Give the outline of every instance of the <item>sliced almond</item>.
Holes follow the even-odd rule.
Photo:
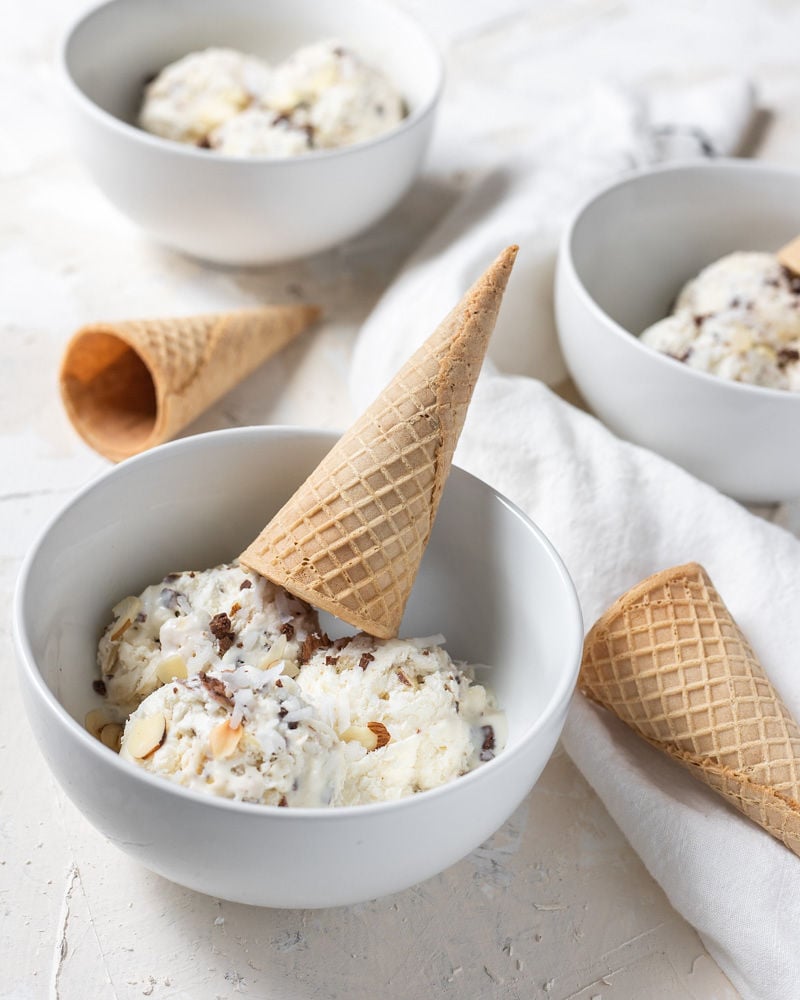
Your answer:
[[[349,726],[339,737],[346,742],[358,741],[369,752],[386,745],[390,740],[390,734],[384,725],[379,722],[370,722],[366,727],[358,726]]]
[[[275,640],[259,665],[261,670],[265,670],[282,659],[286,655],[287,641],[285,635],[280,635]]]
[[[391,736],[388,730],[384,724],[380,722],[375,721],[368,723],[368,729],[377,738],[377,744],[376,749],[379,749],[386,745],[390,741]]]
[[[85,716],[84,725],[87,731],[99,740],[101,731],[110,721],[109,717],[103,709],[96,708],[89,711]]]
[[[368,728],[360,726],[351,726],[339,735],[342,741],[349,742],[359,742],[368,752],[376,749],[378,744],[377,735]]]
[[[129,753],[136,759],[143,759],[159,747],[163,741],[166,730],[166,719],[162,712],[158,712],[154,714],[136,719],[127,727],[125,738],[125,744]]]
[[[141,602],[139,598],[134,596],[129,596],[118,603],[112,610],[113,615],[118,621],[117,627],[110,637],[111,641],[115,642],[118,641],[131,625],[138,615],[141,610]]]
[[[186,664],[183,658],[178,654],[174,654],[161,660],[156,670],[156,675],[158,679],[163,685],[175,679],[182,680],[187,678],[188,672]]]
[[[220,759],[228,758],[236,751],[242,734],[243,728],[241,724],[235,728],[230,727],[228,719],[214,727],[209,736],[209,746],[214,757]]]
[[[100,741],[115,752],[119,752],[123,730],[121,725],[117,723],[109,723],[102,728],[99,735]]]

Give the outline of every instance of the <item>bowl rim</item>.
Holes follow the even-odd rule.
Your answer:
[[[624,327],[601,308],[584,284],[574,260],[573,248],[576,229],[596,203],[616,190],[629,185],[635,185],[659,174],[688,174],[718,170],[724,173],[756,173],[779,176],[796,180],[800,188],[800,171],[784,166],[731,157],[719,157],[715,159],[661,164],[629,171],[586,197],[572,213],[561,237],[558,256],[559,269],[563,268],[584,305],[616,339],[621,339],[643,358],[649,358],[657,366],[667,365],[672,372],[683,372],[687,378],[698,380],[697,385],[713,385],[717,391],[725,391],[758,397],[775,402],[780,399],[793,401],[777,405],[797,405],[800,401],[800,392],[737,381],[689,366],[641,342],[640,336]]]
[[[134,142],[138,141],[166,154],[170,153],[204,163],[262,167],[267,165],[312,164],[356,154],[361,151],[384,144],[415,128],[434,113],[443,92],[445,75],[444,57],[438,43],[420,22],[401,8],[389,4],[384,0],[371,0],[370,6],[379,9],[390,10],[417,32],[420,39],[428,48],[434,64],[436,77],[431,93],[396,125],[374,137],[332,149],[314,149],[297,156],[241,155],[230,155],[161,137],[126,122],[97,105],[76,82],[71,71],[68,53],[73,40],[87,23],[105,8],[126,4],[131,0],[101,0],[76,16],[62,33],[57,56],[58,71],[67,90],[82,108],[103,126]]]
[[[340,435],[327,429],[284,425],[256,425],[221,429],[175,440],[128,459],[96,476],[81,488],[48,519],[26,554],[18,575],[14,595],[12,619],[18,670],[24,674],[35,695],[71,739],[77,738],[91,755],[99,755],[98,764],[120,769],[120,779],[141,783],[164,795],[175,795],[196,804],[203,803],[213,809],[288,822],[295,818],[314,816],[317,822],[345,822],[352,818],[414,807],[435,797],[448,796],[510,765],[553,719],[566,709],[575,688],[580,668],[584,631],[582,613],[576,587],[561,557],[543,531],[518,506],[487,483],[457,465],[458,473],[486,490],[533,534],[556,571],[564,592],[568,614],[572,619],[572,635],[563,661],[571,666],[561,675],[535,720],[512,748],[506,748],[493,759],[445,784],[395,800],[347,806],[283,808],[266,804],[243,802],[209,795],[177,784],[133,766],[105,747],[70,715],[47,685],[37,665],[23,624],[29,577],[42,545],[63,517],[122,470],[149,463],[172,451],[201,450],[209,440],[219,441],[229,437],[306,438],[327,439],[333,445]]]

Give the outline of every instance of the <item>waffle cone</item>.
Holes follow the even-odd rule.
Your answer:
[[[579,685],[585,695],[611,711],[652,745],[668,754],[800,856],[800,729],[772,686],[753,651],[702,567],[692,563],[656,573],[619,598],[591,629],[586,638]]]
[[[86,442],[106,457],[118,461],[170,439],[317,318],[316,306],[267,306],[199,316],[93,324],[78,330],[66,346],[60,373],[61,394],[69,419]]]
[[[303,599],[370,634],[385,638],[396,634],[431,531],[455,449],[517,250],[511,246],[498,258],[337,444],[240,558],[244,564]]]

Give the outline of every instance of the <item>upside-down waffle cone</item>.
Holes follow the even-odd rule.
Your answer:
[[[372,635],[387,638],[396,634],[431,531],[454,452],[517,250],[508,247],[343,437],[240,558],[243,563],[298,596]]]
[[[79,434],[97,451],[116,462],[168,440],[316,319],[320,311],[313,306],[289,305],[236,310],[225,313],[172,318],[90,324],[77,331],[65,348],[60,374],[61,395],[68,415]]]
[[[759,662],[701,565],[692,563],[656,573],[620,597],[592,628],[586,637],[579,685],[585,695],[616,714],[649,743],[668,754],[793,851],[800,855],[800,729],[765,675]]]

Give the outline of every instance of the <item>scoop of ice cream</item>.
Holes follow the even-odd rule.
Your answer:
[[[211,48],[185,56],[163,69],[147,87],[139,119],[142,128],[161,137],[185,143],[203,143],[211,131],[252,104],[268,86],[271,69],[263,60],[227,48]]]
[[[740,252],[728,255],[706,268],[683,288],[677,299],[674,314],[648,328],[641,335],[642,342],[695,368],[733,380],[774,388],[800,390],[800,280],[784,269],[773,254]]]
[[[279,662],[284,670],[295,673],[303,641],[319,628],[316,612],[269,581],[233,563],[203,571],[176,573],[145,589],[140,595],[127,597],[113,608],[113,620],[104,633],[98,646],[98,661],[110,705],[115,706],[122,718],[135,709],[144,698],[165,682],[219,669],[230,669],[245,662],[261,669]]]
[[[384,74],[366,64],[354,53],[336,41],[324,41],[300,49],[275,68],[268,87],[262,96],[262,102],[280,114],[289,115],[299,125],[308,125],[313,131],[313,145],[317,148],[333,148],[372,138],[401,122],[405,112],[403,100]]]
[[[250,108],[228,120],[212,131],[209,137],[209,147],[225,155],[238,156],[259,156],[280,157],[301,155],[312,149],[309,134],[309,129],[295,125],[290,117],[262,108]]]
[[[453,661],[442,647],[443,637],[380,640],[361,634],[332,641],[320,628],[316,612],[275,585],[234,563],[203,571],[174,574],[119,603],[99,645],[98,656],[110,709],[125,723],[120,753],[126,760],[187,787],[243,801],[302,806],[353,805],[395,799],[445,784],[493,757],[505,744],[505,719],[492,694],[474,680],[470,667]],[[121,729],[102,710],[102,730],[87,715],[87,727],[113,748]]]
[[[153,773],[186,787],[229,799],[279,806],[326,807],[338,800],[344,775],[344,748],[334,731],[317,718],[290,677],[275,676],[275,668],[264,673],[261,685],[229,686],[219,672],[214,678],[204,674],[164,685],[148,696],[126,722],[119,756]],[[247,689],[246,704],[237,704],[237,694]]]
[[[320,648],[302,666],[296,680],[302,693],[318,714],[346,742],[346,773],[338,804],[351,805],[395,799],[444,784],[492,757],[505,743],[504,717],[491,694],[483,686],[472,683],[468,668],[455,664],[437,642],[443,638],[378,640],[361,634],[351,639],[339,640],[332,646]]]

